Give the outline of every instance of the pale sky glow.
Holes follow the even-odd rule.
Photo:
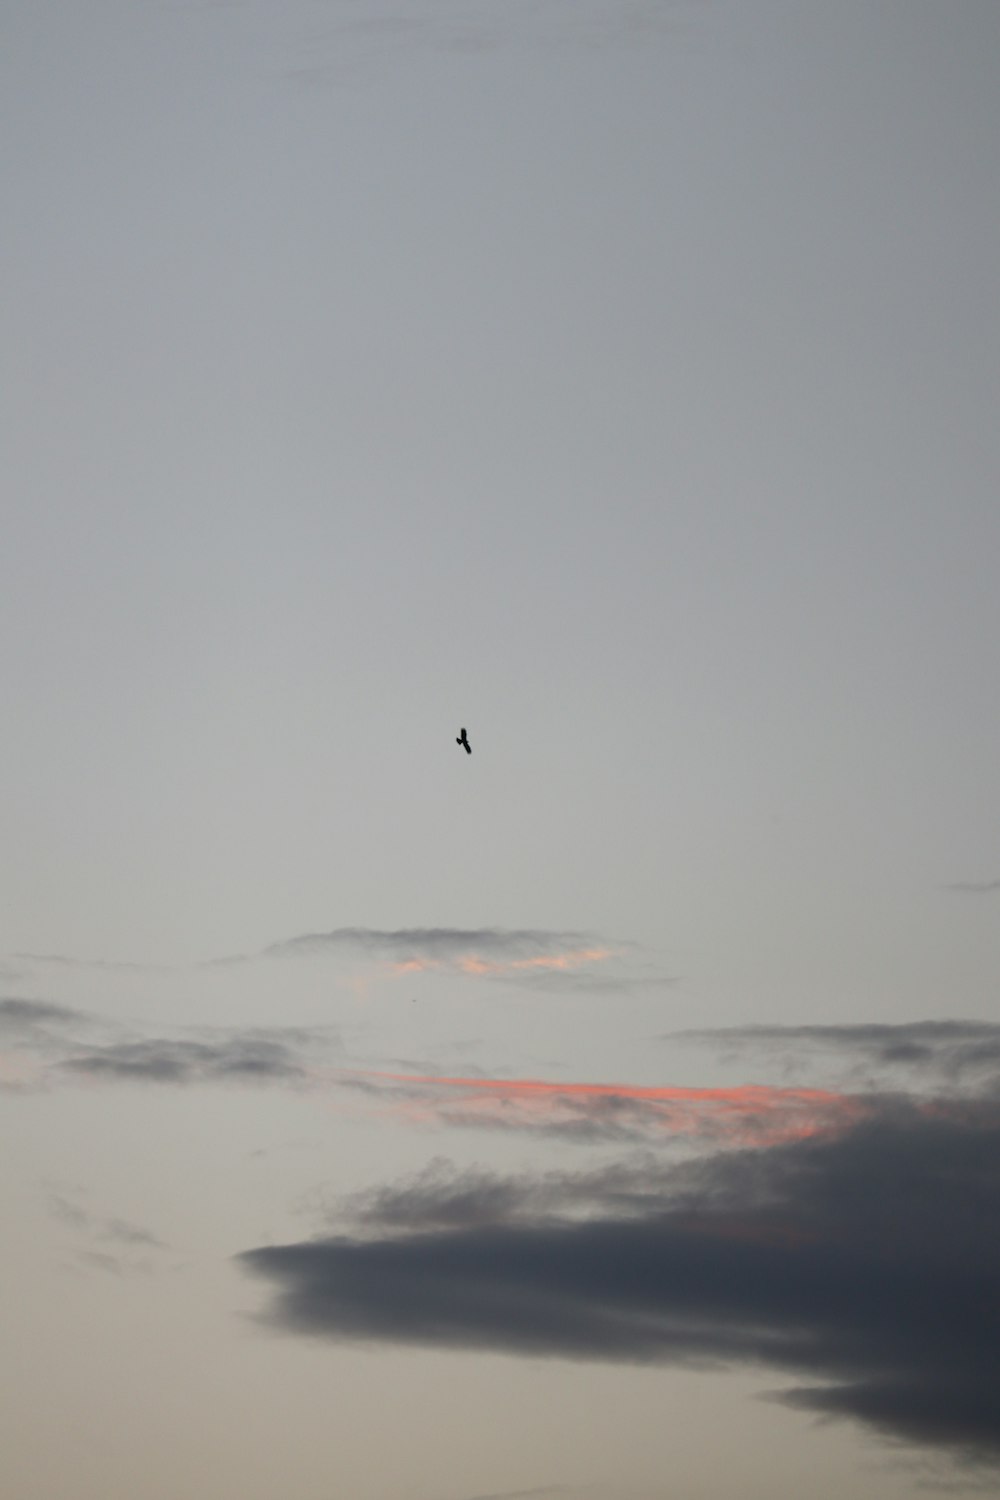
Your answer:
[[[908,1500],[933,1488],[1000,1495],[1000,793],[1000,7],[990,0],[105,0],[8,0],[0,45],[5,476],[0,554],[0,1487],[4,1500],[528,1500]]]

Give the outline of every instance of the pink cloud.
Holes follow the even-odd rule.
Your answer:
[[[782,1088],[752,1085],[724,1088],[646,1087],[626,1084],[568,1083],[534,1079],[492,1079],[368,1072],[354,1076],[397,1097],[397,1104],[411,1119],[428,1123],[564,1132],[592,1132],[654,1139],[666,1135],[724,1141],[740,1145],[764,1146],[843,1128],[856,1120],[864,1107],[855,1097],[818,1089]]]
[[[456,969],[464,974],[479,977],[511,974],[520,971],[569,971],[590,964],[603,962],[614,956],[612,949],[601,947],[571,949],[561,953],[508,960],[489,960],[475,953],[460,954],[452,958],[434,958],[414,957],[391,964],[391,972],[396,976],[438,970]]]

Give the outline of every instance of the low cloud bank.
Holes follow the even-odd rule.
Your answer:
[[[531,1179],[450,1176],[440,1167],[403,1187],[368,1196],[350,1234],[246,1251],[240,1263],[273,1287],[267,1320],[300,1334],[591,1360],[761,1366],[789,1373],[797,1384],[774,1399],[824,1416],[852,1418],[893,1439],[943,1449],[962,1462],[1000,1464],[1000,1110],[984,1102],[939,1101],[935,1106],[882,1098],[865,1118],[840,1131],[664,1168],[647,1161],[589,1174]]]

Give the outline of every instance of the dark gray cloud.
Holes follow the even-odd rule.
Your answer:
[[[946,888],[957,893],[974,894],[983,894],[1000,892],[1000,879],[983,881],[963,881],[950,883]]]
[[[566,1177],[542,1178],[532,1183],[473,1168],[457,1174],[444,1158],[436,1158],[408,1182],[372,1188],[350,1196],[339,1203],[336,1216],[342,1221],[345,1215],[368,1228],[384,1230],[486,1225],[551,1211],[557,1204],[576,1196],[575,1179],[568,1180],[575,1185],[567,1196],[563,1189]]]
[[[763,1366],[793,1373],[798,1384],[775,1398],[822,1415],[850,1417],[893,1439],[936,1447],[967,1461],[1000,1464],[1000,1111],[984,1103],[923,1105],[885,1099],[864,1121],[836,1136],[814,1137],[758,1151],[727,1152],[671,1168],[623,1168],[616,1184],[614,1173],[550,1183],[550,1198],[534,1183],[501,1182],[491,1198],[487,1180],[426,1181],[369,1203],[369,1230],[245,1252],[241,1264],[274,1285],[269,1320],[297,1333],[591,1360]],[[632,1183],[629,1202],[620,1202],[620,1181]]]
[[[212,1042],[164,1038],[118,1042],[79,1051],[57,1064],[62,1070],[79,1075],[111,1080],[173,1084],[207,1083],[225,1081],[250,1082],[295,1082],[305,1078],[305,1063],[287,1041],[247,1032]]]
[[[408,1180],[358,1192],[325,1207],[328,1219],[351,1223],[367,1232],[415,1231],[543,1221],[558,1213],[565,1219],[590,1215],[595,1206],[627,1217],[661,1207],[664,1177],[662,1155],[638,1151],[632,1158],[599,1168],[577,1172],[555,1171],[529,1178],[500,1174],[481,1169],[456,1170],[446,1159],[438,1156]]]
[[[801,1056],[805,1051],[838,1054],[864,1061],[881,1068],[897,1066],[920,1069],[954,1081],[964,1077],[989,1076],[1000,1069],[1000,1024],[974,1020],[952,1020],[886,1024],[805,1025],[785,1026],[764,1025],[673,1033],[661,1039],[668,1041],[691,1041],[729,1051],[763,1050],[772,1053]]]

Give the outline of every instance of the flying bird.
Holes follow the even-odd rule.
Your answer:
[[[456,743],[463,746],[467,753],[471,755],[471,747],[468,740],[466,730],[463,726],[461,730],[460,736],[456,739]]]

